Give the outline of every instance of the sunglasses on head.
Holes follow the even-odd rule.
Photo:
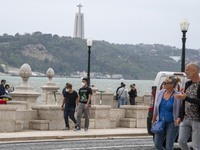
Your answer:
[[[163,85],[172,84],[174,82],[163,82]]]

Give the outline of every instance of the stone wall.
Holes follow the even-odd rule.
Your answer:
[[[132,105],[130,106],[126,105],[121,107],[123,109],[125,109],[125,118],[129,118],[136,119],[136,126],[134,127],[138,128],[143,127],[147,127],[147,122],[146,122],[148,114],[148,110],[149,108],[148,106],[140,105]]]
[[[37,118],[37,114],[36,111],[32,110],[17,110],[17,109],[14,105],[14,107],[11,105],[0,105],[0,132],[9,132],[20,131],[30,129],[29,126],[29,121]]]
[[[96,95],[96,99],[94,103],[93,101],[93,104],[98,105],[108,105],[112,107],[110,108],[118,108],[118,101],[116,100],[114,100],[114,94],[112,93],[108,93],[106,92],[102,94],[102,101],[101,98],[101,93],[97,92]],[[145,96],[140,96],[136,97],[135,102],[136,100],[136,105],[144,105],[148,106],[151,99],[151,95],[143,95]],[[130,105],[129,99],[127,105]]]

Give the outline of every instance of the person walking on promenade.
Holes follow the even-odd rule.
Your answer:
[[[83,112],[84,114],[85,119],[85,123],[84,127],[85,131],[87,131],[89,127],[89,116],[91,104],[92,90],[88,85],[88,81],[87,78],[83,78],[82,81],[82,88],[79,89],[78,105],[77,112],[77,126],[75,130],[76,131],[81,130],[81,119]]]
[[[118,96],[118,91],[122,86],[124,83],[122,81],[120,85],[117,89],[116,92],[116,100],[118,100],[119,94]]]
[[[137,89],[135,88],[135,84],[131,84],[133,85],[130,85],[130,89],[131,88],[129,92],[129,96],[130,98],[129,97],[130,103],[130,105],[135,105],[135,99],[137,96]]]
[[[68,92],[67,86],[68,84],[67,82],[66,84],[62,91],[62,95],[63,95],[66,93],[64,92]]]
[[[174,96],[178,99],[183,100],[183,104],[182,108],[180,112],[181,119],[182,121],[180,127],[178,142],[180,147],[184,150],[188,150],[190,149],[187,143],[188,140],[191,135],[192,139],[192,144],[193,150],[200,150],[200,141],[199,143],[200,135],[200,82],[199,71],[199,67],[197,64],[191,63],[187,65],[186,66],[185,72],[186,74],[188,79],[190,79],[185,85],[185,89],[184,91],[183,89],[181,94],[177,94]]]
[[[3,79],[1,80],[0,89],[0,95],[5,95],[6,93],[5,86],[6,82],[7,81]]]
[[[62,111],[64,111],[65,128],[64,130],[69,130],[70,128],[69,124],[68,117],[74,122],[75,126],[76,129],[76,124],[77,122],[74,116],[75,110],[78,103],[78,93],[72,89],[72,86],[69,82],[66,86],[66,89],[69,91],[65,91],[63,94],[63,102],[61,108],[62,106]]]
[[[118,104],[119,102],[119,109],[121,105],[126,105],[127,102],[129,98],[128,91],[129,90],[124,87],[127,85],[123,84],[122,86],[118,91],[119,99]]]
[[[155,105],[153,114],[152,123],[153,125],[155,122],[156,121],[162,121],[163,119],[164,125],[164,132],[162,133],[155,133],[154,142],[155,148],[158,150],[163,150],[165,149],[163,146],[164,140],[166,140],[166,146],[166,150],[173,150],[175,140],[179,130],[179,125],[180,121],[179,114],[182,103],[183,102],[179,100],[174,97],[174,94],[179,94],[179,92],[175,90],[176,85],[180,82],[180,78],[179,78],[175,76],[168,76],[163,83],[164,89],[161,90],[158,94]]]

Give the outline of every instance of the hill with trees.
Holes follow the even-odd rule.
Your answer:
[[[47,34],[43,34],[40,32],[35,32],[32,34],[25,34],[21,35],[19,34],[11,35],[5,34],[0,37],[0,63],[12,67],[19,68],[22,64],[27,63],[31,66],[32,70],[40,72],[45,73],[48,68],[52,67],[57,75],[68,76],[73,73],[79,71],[87,71],[88,47],[87,49],[86,40],[76,38],[68,37],[60,37],[57,35]],[[135,45],[125,44],[117,44],[109,43],[105,41],[94,41],[91,50],[91,72],[100,72],[104,74],[122,74],[125,79],[153,79],[158,71],[180,71],[180,61],[176,61],[170,56],[181,56],[181,50],[175,47],[158,44],[151,45],[147,44],[139,44]],[[199,54],[199,50],[186,49],[186,62],[193,61],[198,61]]]

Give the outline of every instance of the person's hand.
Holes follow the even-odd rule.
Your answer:
[[[86,110],[88,108],[88,104],[86,104],[84,106]]]
[[[187,95],[184,93],[180,94],[174,94],[174,96],[176,99],[183,100],[185,99]]]
[[[152,125],[154,124],[156,120],[153,120],[151,121]]]
[[[183,88],[181,88],[180,91],[182,94],[184,93],[185,89]]]
[[[62,106],[61,105],[61,110],[64,111],[64,107]]]
[[[77,106],[75,109],[75,112],[77,112]]]
[[[181,119],[179,118],[177,118],[174,123],[175,123],[175,126],[179,126],[180,125]]]

